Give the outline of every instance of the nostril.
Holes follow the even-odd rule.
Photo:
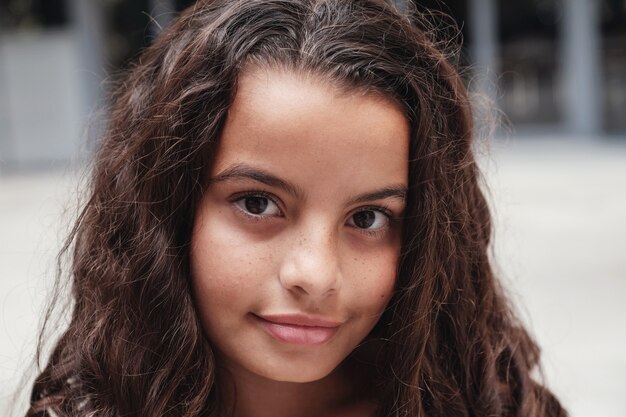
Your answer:
[[[298,294],[305,294],[308,292],[301,286],[297,285],[292,288],[291,287],[291,292],[292,291]]]
[[[279,272],[279,279],[282,286],[294,294],[301,295],[306,295],[310,297],[317,297],[326,295],[336,290],[340,281],[338,268],[335,262],[327,260],[322,262],[322,259],[313,259],[310,257],[299,257],[299,258],[288,260],[282,266]]]

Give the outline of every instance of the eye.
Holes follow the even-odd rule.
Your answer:
[[[280,209],[276,203],[270,198],[262,194],[250,194],[239,198],[234,201],[235,206],[246,214],[257,217],[275,216],[279,216],[282,214]]]
[[[348,220],[348,224],[354,227],[371,231],[379,230],[388,226],[390,220],[389,216],[380,210],[379,209],[369,208],[354,213]]]

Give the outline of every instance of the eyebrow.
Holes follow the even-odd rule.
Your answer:
[[[210,184],[232,180],[248,179],[256,181],[272,187],[280,188],[295,197],[300,198],[304,197],[304,192],[298,187],[291,183],[260,169],[254,168],[244,164],[236,164],[229,167],[210,180]]]
[[[221,172],[210,180],[210,184],[234,180],[248,179],[259,182],[271,187],[275,187],[283,190],[297,198],[303,198],[305,194],[301,188],[291,183],[265,171],[245,164],[239,163],[231,166]],[[380,200],[390,198],[396,198],[404,201],[406,199],[407,189],[406,185],[399,184],[381,188],[355,197],[350,200],[350,204],[363,203],[369,201]]]
[[[350,204],[363,203],[363,202],[386,199],[389,198],[396,198],[405,201],[407,192],[407,187],[403,185],[395,185],[393,186],[385,187],[381,189],[358,196],[352,200],[351,200]]]

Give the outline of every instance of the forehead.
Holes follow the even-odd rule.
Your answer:
[[[259,167],[280,174],[300,176],[302,170],[315,170],[319,181],[328,180],[345,181],[356,176],[381,176],[387,181],[406,184],[408,168],[408,150],[409,124],[399,104],[391,99],[378,94],[366,93],[361,89],[349,90],[338,88],[334,83],[314,75],[283,70],[257,69],[244,72],[238,81],[237,91],[222,134],[215,163],[212,170],[214,174],[229,164],[244,162],[255,164]]]

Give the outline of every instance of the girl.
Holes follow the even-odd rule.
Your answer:
[[[89,198],[69,241],[73,244],[72,319],[34,385],[28,416],[565,416],[557,400],[530,376],[538,361],[538,349],[511,312],[492,273],[487,252],[491,231],[489,214],[472,151],[472,120],[467,94],[458,73],[422,19],[410,21],[381,0],[211,0],[193,5],[143,53],[129,77],[116,92],[110,122],[96,159]]]

